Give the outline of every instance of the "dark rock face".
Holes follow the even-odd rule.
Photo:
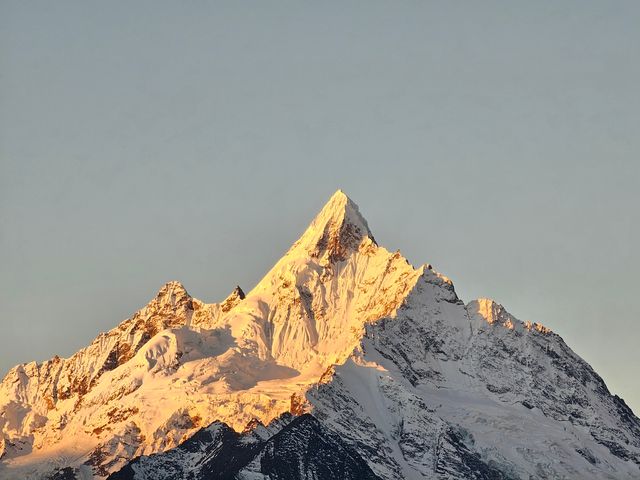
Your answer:
[[[259,461],[259,472],[271,479],[316,479],[320,480],[339,479],[351,479],[372,480],[377,479],[367,464],[356,452],[352,450],[338,437],[327,432],[313,416],[305,414],[292,422],[280,432],[267,441],[250,468]]]
[[[471,480],[515,480],[515,478],[502,471],[496,466],[494,466],[482,460],[480,455],[469,448],[465,442],[464,433],[451,428],[445,432],[440,445],[440,450],[435,470],[436,473],[442,476],[453,478],[463,478]]]
[[[265,426],[261,435],[255,431],[239,434],[223,424],[217,422],[201,430],[178,447],[165,453],[135,459],[119,471],[109,476],[108,480],[149,480],[153,479],[232,480],[246,474],[258,479],[261,474],[265,479],[292,480],[302,479],[325,480],[379,480],[361,457],[337,436],[329,432],[310,413],[292,419],[288,416],[284,421],[290,422],[272,435],[264,439]]]

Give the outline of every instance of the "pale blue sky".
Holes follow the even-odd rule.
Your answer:
[[[640,222],[640,1],[374,2],[153,2],[2,1],[0,15],[0,375],[17,362],[67,356],[141,307],[166,280],[181,280],[192,294],[206,301],[219,301],[237,284],[249,290],[297,237],[333,191],[342,187],[359,205],[378,241],[391,250],[399,249],[415,264],[429,262],[452,279],[465,302],[482,295],[495,298],[518,318],[541,322],[557,332],[602,375],[610,388],[640,413],[640,386],[638,381],[640,321]]]

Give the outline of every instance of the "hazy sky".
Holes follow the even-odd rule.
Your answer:
[[[69,355],[143,306],[166,280],[179,279],[193,295],[206,301],[220,301],[237,284],[249,290],[290,245],[333,192],[341,187],[358,203],[379,243],[391,250],[399,249],[415,264],[429,262],[452,279],[462,300],[492,296],[520,319],[541,322],[557,332],[602,375],[610,388],[640,413],[640,298],[640,1],[491,1],[154,2],[2,1],[0,15],[0,376],[15,363]]]

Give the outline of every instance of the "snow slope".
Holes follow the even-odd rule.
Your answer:
[[[237,431],[268,424],[286,412],[314,414],[300,430],[300,442],[337,439],[327,451],[349,451],[343,459],[359,472],[361,458],[377,478],[638,478],[640,474],[640,422],[620,398],[610,395],[602,379],[556,335],[539,324],[523,324],[492,300],[480,299],[465,305],[457,296],[451,281],[427,265],[415,268],[399,254],[378,246],[357,206],[340,190],[334,194],[302,236],[246,296],[238,287],[219,304],[206,304],[190,297],[180,283],[170,281],[147,306],[70,358],[20,365],[11,370],[0,385],[0,478],[44,478],[56,471],[71,478],[105,478],[139,456],[171,451],[203,427],[218,429],[222,423]],[[270,432],[259,442],[271,458],[287,457],[281,447],[297,440],[268,443],[278,433]],[[254,461],[236,470],[247,478],[274,478]],[[241,457],[244,447],[233,442],[225,453]],[[142,478],[154,478],[154,460]],[[302,476],[314,479],[315,467]],[[180,468],[180,455],[170,460]]]

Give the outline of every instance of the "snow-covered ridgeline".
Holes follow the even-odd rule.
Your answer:
[[[239,288],[220,304],[206,304],[190,297],[180,283],[170,281],[145,308],[70,358],[15,367],[0,385],[0,478],[39,478],[59,467],[71,467],[63,473],[86,478],[107,476],[135,457],[169,450],[212,422],[223,422],[238,431],[270,422],[288,411],[313,414],[285,440],[269,442],[280,430],[271,432],[262,439],[271,459],[284,455],[277,445],[324,440],[356,470],[362,472],[361,458],[377,478],[636,478],[640,470],[640,422],[619,398],[610,395],[602,379],[556,335],[539,324],[522,324],[497,303],[482,298],[465,306],[458,298],[450,280],[426,265],[414,269],[406,259],[377,245],[356,204],[338,190],[286,254],[246,296]],[[262,469],[243,465],[244,478],[264,478]],[[184,458],[168,452],[170,463]],[[232,443],[229,448],[237,454],[243,449]],[[155,460],[144,467],[153,471]]]

